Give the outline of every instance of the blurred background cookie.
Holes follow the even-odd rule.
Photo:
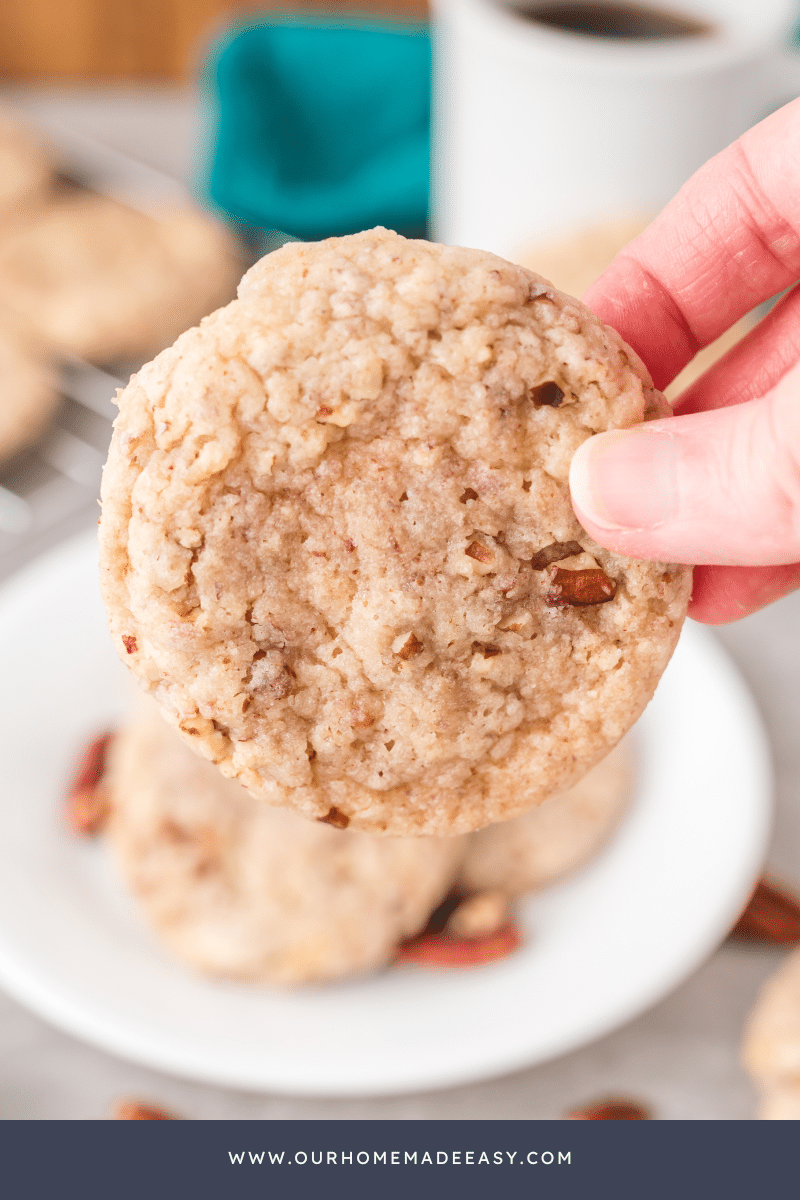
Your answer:
[[[645,229],[652,218],[643,214],[621,214],[617,217],[579,228],[570,234],[531,243],[519,257],[520,264],[542,275],[560,289],[575,297],[582,297],[589,287],[603,272],[619,252]]]
[[[758,1116],[762,1119],[800,1120],[800,949],[790,955],[762,988],[746,1029],[743,1048],[743,1062],[760,1093]]]
[[[172,950],[185,961],[203,972],[290,985],[336,979],[371,971],[391,961],[397,943],[419,931],[450,888],[462,849],[458,839],[381,838],[303,819],[254,799],[236,782],[224,779],[214,765],[196,756],[155,712],[145,714],[113,744],[108,778],[111,808],[107,831],[116,860],[149,919]]]
[[[53,167],[50,157],[39,139],[16,117],[6,110],[0,108],[0,221],[8,220],[44,197],[53,179]]]
[[[39,341],[57,351],[102,363],[139,361],[171,343],[178,334],[232,297],[243,267],[237,244],[223,225],[198,210],[188,207],[163,212],[158,219],[93,192],[72,191],[62,194],[0,240],[0,308],[10,311]]]
[[[451,914],[440,940],[478,939],[509,923],[513,897],[539,889],[587,862],[610,836],[631,795],[633,760],[627,740],[573,788],[522,817],[478,832],[450,839],[387,838],[340,828],[335,813],[328,822],[309,822],[257,800],[192,753],[149,703],[132,725],[116,736],[99,739],[88,748],[80,779],[93,764],[89,808],[100,817],[86,822],[70,793],[69,823],[79,833],[107,832],[119,869],[164,940],[183,961],[210,973],[296,984],[344,977],[385,966],[402,943],[425,928],[426,934],[442,913]],[[440,966],[441,953],[423,961]]]
[[[633,781],[633,756],[629,742],[625,740],[568,791],[545,800],[539,807],[507,822],[490,826],[468,836],[457,886],[466,893],[497,890],[516,895],[539,889],[584,864],[608,839],[627,806]]]

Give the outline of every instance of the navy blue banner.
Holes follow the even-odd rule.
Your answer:
[[[794,1195],[797,1175],[798,1126],[794,1123],[721,1122],[421,1121],[238,1121],[226,1122],[0,1122],[0,1167],[3,1195],[12,1200],[78,1200],[195,1200],[260,1197],[296,1200],[333,1196],[357,1200],[432,1199],[453,1193],[459,1200],[544,1197],[556,1200],[707,1200],[720,1194],[731,1200]]]

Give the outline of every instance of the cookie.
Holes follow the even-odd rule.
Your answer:
[[[58,407],[59,397],[53,373],[43,358],[12,333],[4,329],[0,333],[0,462],[4,462],[16,453],[37,440],[48,424]]]
[[[38,341],[61,351],[97,362],[138,361],[160,351],[189,326],[233,295],[242,265],[230,236],[221,225],[198,211],[187,209],[165,212],[159,220],[91,192],[72,192],[60,196],[0,241],[0,307],[14,314]]]
[[[457,886],[465,893],[497,890],[517,895],[540,889],[584,864],[599,850],[617,824],[627,805],[632,778],[632,754],[626,740],[594,767],[575,785],[562,794],[550,797],[540,806],[509,821],[488,827],[468,836]]]
[[[5,220],[19,216],[30,205],[41,201],[50,187],[52,179],[52,164],[44,148],[35,136],[10,112],[2,110],[0,114],[0,219]]]
[[[760,1094],[759,1117],[763,1119],[800,1119],[800,950],[789,955],[778,970],[763,986],[745,1032],[743,1051],[744,1065],[758,1087]]]
[[[462,833],[515,816],[576,781],[619,740],[645,707],[677,641],[690,591],[690,569],[622,558],[594,544],[574,517],[567,475],[574,450],[591,434],[669,411],[637,356],[583,306],[530,272],[487,253],[412,241],[380,229],[322,243],[287,245],[246,273],[236,301],[205,320],[140,372],[123,392],[102,487],[101,576],[113,639],[121,656],[186,739],[256,796],[316,819],[334,811],[359,828],[399,835]]]
[[[156,712],[145,715],[114,740],[107,779],[112,807],[106,829],[118,866],[159,934],[178,956],[201,971],[231,977],[285,984],[301,984],[343,978],[377,969],[389,961],[398,942],[418,932],[448,890],[457,866],[460,844],[454,839],[389,839],[311,822],[252,798],[238,783],[225,779],[212,764],[193,754]]]

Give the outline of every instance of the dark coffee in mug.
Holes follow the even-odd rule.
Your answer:
[[[712,26],[700,20],[669,10],[636,4],[590,2],[580,3],[549,3],[527,4],[514,9],[517,15],[556,30],[592,37],[611,39],[641,41],[707,36],[713,32]]]

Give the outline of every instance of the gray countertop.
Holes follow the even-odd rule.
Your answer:
[[[623,1028],[588,1047],[532,1069],[468,1086],[414,1095],[335,1100],[246,1093],[176,1079],[118,1059],[78,1041],[41,1021],[0,992],[0,1119],[101,1119],[110,1116],[119,1099],[133,1097],[156,1102],[187,1118],[398,1118],[402,1119],[557,1118],[574,1106],[611,1092],[642,1099],[660,1119],[741,1119],[755,1116],[755,1095],[738,1062],[741,1032],[760,985],[782,958],[781,952],[726,944],[668,998]],[[776,820],[768,861],[769,873],[800,888],[800,593],[717,633],[749,683],[771,738],[776,772]],[[5,100],[45,128],[69,129],[93,137],[178,179],[187,180],[195,160],[197,118],[194,94],[163,89],[4,89]]]

